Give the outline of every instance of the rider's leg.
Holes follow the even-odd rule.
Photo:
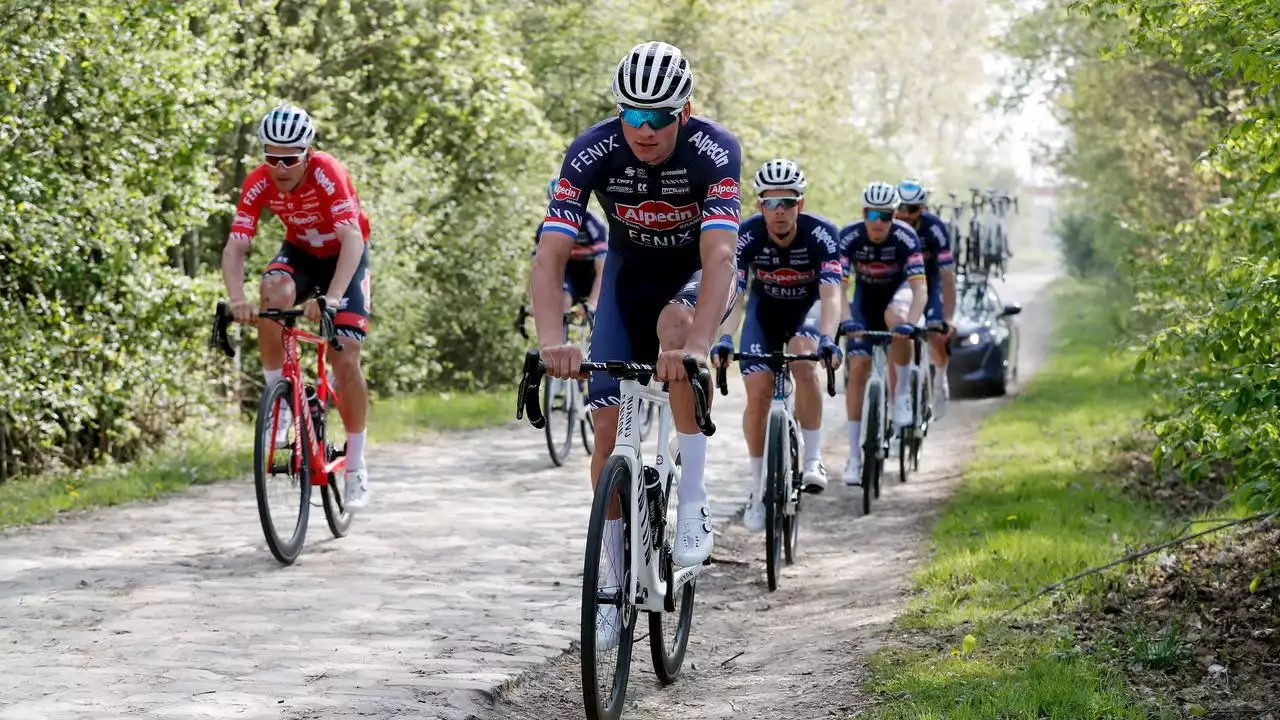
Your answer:
[[[803,466],[803,479],[808,492],[820,492],[825,490],[827,478],[826,471],[821,459],[822,429],[822,387],[818,363],[811,361],[803,361],[791,364],[792,374],[795,380],[795,414],[802,433],[804,445]],[[807,331],[815,328],[805,328],[806,334],[792,337],[788,349],[794,354],[812,354],[817,352],[818,346],[817,339]]]
[[[311,284],[308,275],[301,271],[287,244],[266,268],[260,284],[260,308],[265,309],[287,309],[294,305],[299,294],[299,285],[304,292],[310,290]],[[263,322],[258,324],[257,336],[265,384],[268,388],[283,376],[284,353],[282,339],[282,327],[276,322]],[[288,442],[288,431],[293,421],[288,405],[282,405],[278,416],[274,439],[277,446],[286,446]]]
[[[743,517],[744,527],[756,533],[764,527],[763,485],[763,458],[768,418],[774,383],[774,373],[760,363],[742,363],[747,399],[747,406],[743,415],[743,432],[747,443],[753,483]]]
[[[898,425],[910,424],[910,394],[909,390],[910,378],[909,368],[912,361],[913,347],[911,338],[895,337],[892,341],[889,356],[893,370],[891,385],[894,389],[891,395],[892,401],[894,423]],[[895,301],[886,308],[884,315],[886,325],[891,328],[906,323],[906,311],[901,304]]]
[[[865,341],[851,338],[846,341],[846,350],[849,373],[846,391],[847,429],[849,441],[849,453],[843,473],[844,485],[859,485],[861,481],[861,435],[865,387],[871,371],[871,345]],[[851,304],[851,319],[865,325],[861,308]]]
[[[346,508],[357,509],[364,507],[370,499],[364,453],[367,432],[368,390],[361,366],[362,349],[369,327],[371,288],[367,248],[336,312],[334,326],[342,350],[333,349],[328,356],[336,382],[341,389],[338,395],[338,409],[346,431],[346,454],[344,460],[346,471]]]

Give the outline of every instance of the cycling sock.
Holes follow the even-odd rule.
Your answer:
[[[820,428],[810,430],[801,428],[804,440],[804,463],[807,465],[819,459],[820,456],[822,432]]]
[[[909,376],[909,365],[895,365],[897,376],[897,396],[901,396],[905,393],[909,392],[910,377]]]
[[[278,380],[283,377],[283,368],[277,368],[279,369],[271,370],[263,369],[263,374],[265,381],[266,387],[270,387]]]
[[[751,457],[750,460],[753,484],[752,485],[752,494],[758,499],[761,495],[762,479],[763,457]]]
[[[349,470],[356,470],[363,469],[365,465],[364,454],[364,447],[367,430],[356,433],[347,433],[347,448],[345,458],[345,467]]]
[[[706,436],[700,433],[689,434],[677,432],[678,445],[681,459],[682,472],[677,492],[678,504],[705,503],[707,499],[704,476],[708,440]]]
[[[860,452],[860,438],[861,421],[848,421],[848,428],[851,453],[856,454]]]
[[[604,545],[603,550],[604,561],[607,568],[605,581],[607,586],[611,587],[620,585],[626,561],[623,555],[622,520],[618,519],[606,519],[605,524],[603,541]]]

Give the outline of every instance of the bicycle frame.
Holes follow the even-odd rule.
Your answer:
[[[345,467],[345,455],[339,455],[330,462],[327,458],[327,449],[317,436],[306,397],[299,358],[299,342],[317,345],[317,398],[322,407],[331,396],[335,406],[338,402],[337,390],[329,384],[325,361],[328,343],[324,338],[295,327],[290,323],[281,323],[284,352],[283,376],[290,379],[292,385],[295,429],[294,445],[291,460],[295,474],[301,471],[302,454],[300,445],[304,430],[311,450],[309,461],[312,468],[321,468],[321,473],[311,473],[311,485],[316,486],[327,485],[329,475]],[[268,454],[268,467],[274,467],[274,454],[276,450],[274,443]],[[277,428],[279,421],[279,405],[272,420],[272,429]]]

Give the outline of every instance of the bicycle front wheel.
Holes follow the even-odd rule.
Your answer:
[[[292,382],[287,378],[281,378],[263,391],[255,425],[254,469],[256,497],[261,525],[270,551],[282,564],[292,564],[300,553],[304,542],[309,515],[311,486],[310,450],[307,436],[299,430],[304,427],[304,419],[295,409]],[[284,409],[289,409],[294,424],[287,434],[290,440],[287,447],[275,448],[276,426]]]
[[[573,405],[573,390],[576,385],[575,381],[547,377],[543,390],[543,406],[545,418],[544,429],[549,453],[555,466],[562,466],[567,459],[572,448],[576,410]]]
[[[768,462],[766,469],[766,484],[764,500],[766,515],[765,529],[767,582],[770,592],[777,589],[783,552],[782,546],[784,533],[783,526],[785,491],[788,480],[785,474],[787,450],[785,444],[787,429],[786,416],[780,411],[775,411],[770,416],[767,436]]]
[[[353,519],[353,514],[347,509],[343,493],[345,493],[344,478],[340,478],[334,473],[330,473],[327,479],[327,483],[321,487],[321,491],[326,519],[332,535],[336,538],[344,537],[348,532]],[[337,456],[336,452],[330,443],[326,451],[327,459],[332,460]]]
[[[623,457],[610,457],[599,477],[589,523],[584,566],[581,617],[580,654],[584,706],[588,720],[616,720],[621,716],[628,681],[634,626],[637,613],[627,594],[632,571],[629,527],[631,468]],[[621,508],[620,519],[608,522],[608,514]]]
[[[788,495],[785,501],[789,502],[791,498],[795,497],[795,507],[792,513],[784,513],[783,522],[783,528],[785,563],[789,565],[793,564],[795,557],[798,553],[798,541],[800,514],[805,494],[802,467],[799,455],[800,444],[795,429],[795,425],[789,424],[790,451],[789,455],[791,463],[789,476],[790,486],[787,491]]]
[[[649,612],[649,630],[651,654],[655,673],[662,684],[671,684],[679,674],[686,651],[692,624],[697,578],[693,578],[680,589],[680,594],[673,599],[672,612]],[[665,567],[670,568],[670,549],[675,541],[676,516],[675,507],[668,496],[667,500],[665,532],[666,544],[662,558]],[[678,471],[680,465],[680,458],[677,453],[675,464]]]
[[[869,385],[865,402],[863,428],[863,461],[862,468],[863,514],[867,516],[871,511],[872,496],[878,481],[877,474],[881,436],[881,413],[883,401],[881,396],[882,388],[877,382]]]

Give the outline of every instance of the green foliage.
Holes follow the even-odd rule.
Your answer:
[[[1053,2],[1023,19],[1014,47],[1022,59],[1024,78],[1045,70],[1057,80],[1055,100],[1072,137],[1055,162],[1069,180],[1075,213],[1061,224],[1073,271],[1109,274],[1130,289],[1143,352],[1138,372],[1151,381],[1161,402],[1149,420],[1159,439],[1156,459],[1196,479],[1213,468],[1234,467],[1241,498],[1254,507],[1280,507],[1280,365],[1280,339],[1273,321],[1280,309],[1276,283],[1280,198],[1275,197],[1280,170],[1280,103],[1275,92],[1280,81],[1280,22],[1272,4],[1255,0],[1219,0],[1208,3],[1171,3],[1154,0],[1087,0],[1070,4],[1080,13],[1067,12],[1067,3]]]

